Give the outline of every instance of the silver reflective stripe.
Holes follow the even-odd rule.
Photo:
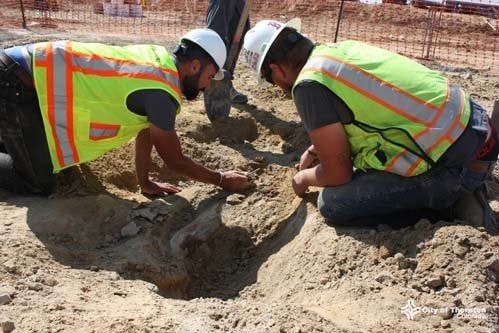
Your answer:
[[[396,160],[392,166],[387,170],[401,175],[408,175],[408,173],[416,162],[421,159],[421,158],[409,152],[406,152],[401,155],[397,156]]]
[[[64,165],[69,165],[76,162],[73,153],[70,143],[67,122],[68,103],[66,75],[66,55],[70,55],[65,51],[66,45],[66,41],[53,42],[54,57],[53,62],[53,80],[54,84],[53,88],[54,96],[54,118],[56,134],[62,153],[64,161]]]
[[[464,105],[462,105],[464,96],[459,87],[451,84],[449,100],[446,106],[440,113],[439,117],[434,124],[430,124],[427,131],[422,135],[415,138],[419,145],[428,153],[429,153],[428,149],[439,142],[444,136],[449,135],[454,141],[458,138],[464,129],[461,125],[460,120],[461,112],[464,111]],[[460,112],[456,112],[458,109]]]
[[[334,78],[340,78],[355,86],[365,95],[373,95],[377,97],[387,104],[401,115],[406,117],[411,120],[425,124],[430,124],[437,114],[436,110],[428,107],[412,98],[409,95],[401,93],[399,90],[392,86],[379,81],[369,75],[367,75],[355,67],[339,62],[327,57],[315,56],[306,64],[305,69],[310,68],[319,68],[328,72]]]
[[[111,137],[116,136],[119,130],[119,128],[113,129],[103,128],[99,128],[91,127],[90,130],[90,138],[95,139],[103,139]]]
[[[464,109],[463,101],[464,95],[458,86],[451,85],[447,103],[440,109],[430,107],[422,101],[418,101],[407,93],[404,93],[395,87],[378,80],[370,75],[365,73],[359,68],[335,60],[329,57],[319,55],[311,58],[307,63],[303,70],[319,70],[323,71],[334,80],[340,81],[355,89],[375,102],[382,102],[399,115],[403,116],[412,121],[423,124],[428,130],[415,138],[417,142],[426,153],[444,137],[449,134],[454,140],[462,133],[463,129],[456,130],[460,123],[460,116]]]
[[[38,61],[46,61],[46,54],[45,49],[41,49],[37,48],[35,51],[35,60]]]
[[[123,64],[114,60],[96,59],[91,59],[90,57],[80,56],[73,56],[72,65],[84,69],[88,69],[98,71],[114,71],[124,75],[129,74],[136,74],[140,73],[155,76],[167,81],[175,87],[180,92],[180,88],[179,79],[174,75],[164,72],[159,69],[152,66],[142,65],[129,63]]]

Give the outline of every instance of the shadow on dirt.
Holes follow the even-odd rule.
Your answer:
[[[275,222],[278,226],[271,235],[255,246],[250,230],[233,223],[232,219],[243,218],[226,202],[227,192],[206,192],[206,188],[187,188],[179,194],[157,199],[140,204],[103,194],[98,195],[55,199],[35,197],[10,197],[4,201],[8,204],[27,208],[26,216],[27,224],[57,262],[75,269],[116,272],[121,278],[145,280],[156,285],[156,292],[165,297],[184,299],[210,296],[225,299],[236,296],[242,289],[256,281],[259,268],[269,257],[297,235],[306,218],[306,206],[301,204],[288,213],[282,220]]]
[[[233,239],[234,234],[222,238],[214,237],[214,254],[204,271],[198,271],[202,276],[194,281],[188,292],[189,298],[206,297],[213,297],[225,300],[236,297],[244,288],[257,282],[258,273],[262,265],[274,254],[279,252],[282,247],[294,239],[299,233],[305,222],[307,215],[306,203],[302,201],[283,219],[278,222],[278,227],[274,231],[272,235],[255,246],[249,239]]]

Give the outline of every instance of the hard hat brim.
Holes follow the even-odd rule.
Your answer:
[[[288,28],[292,28],[298,31],[299,33],[301,30],[301,19],[299,18],[293,18],[275,32],[273,36],[270,39],[259,59],[257,65],[257,71],[258,75],[257,80],[259,85],[263,84],[265,81],[261,76],[261,69],[265,58],[272,45],[275,40],[279,35],[283,29]]]

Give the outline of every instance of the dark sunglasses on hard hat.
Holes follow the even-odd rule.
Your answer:
[[[304,37],[296,31],[291,32],[293,33],[288,34],[285,40],[282,44],[284,44],[279,49],[275,50],[270,49],[266,56],[261,69],[261,77],[271,84],[274,84],[272,77],[272,71],[269,66],[270,63],[283,57],[290,51],[294,48],[294,46]]]
[[[179,56],[177,55],[183,56],[185,55],[187,50],[187,46],[181,43],[176,45],[173,51],[173,54]]]

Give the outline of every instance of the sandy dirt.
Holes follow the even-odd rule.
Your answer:
[[[5,332],[15,326],[14,332],[405,332],[499,332],[499,237],[487,234],[484,229],[462,221],[441,221],[435,224],[422,220],[414,226],[397,229],[384,225],[374,228],[334,228],[327,225],[316,209],[317,188],[304,200],[295,197],[290,185],[294,167],[309,141],[291,101],[276,88],[259,88],[247,65],[239,64],[236,74],[235,87],[249,95],[249,105],[232,109],[230,118],[213,126],[204,113],[202,99],[186,103],[177,120],[177,129],[185,154],[213,168],[254,171],[256,187],[244,193],[234,194],[174,174],[154,155],[153,179],[175,183],[184,189],[179,194],[162,198],[148,198],[139,193],[134,174],[133,141],[91,163],[63,172],[58,178],[58,191],[49,198],[19,196],[0,191],[0,321]],[[498,96],[499,76],[446,66],[442,68],[452,80],[460,84],[490,111]],[[58,38],[116,43],[161,42],[101,36],[37,34],[20,30],[1,30],[0,46]],[[499,213],[497,169],[490,183],[492,207]],[[415,316],[411,319],[400,311],[403,307]]]

